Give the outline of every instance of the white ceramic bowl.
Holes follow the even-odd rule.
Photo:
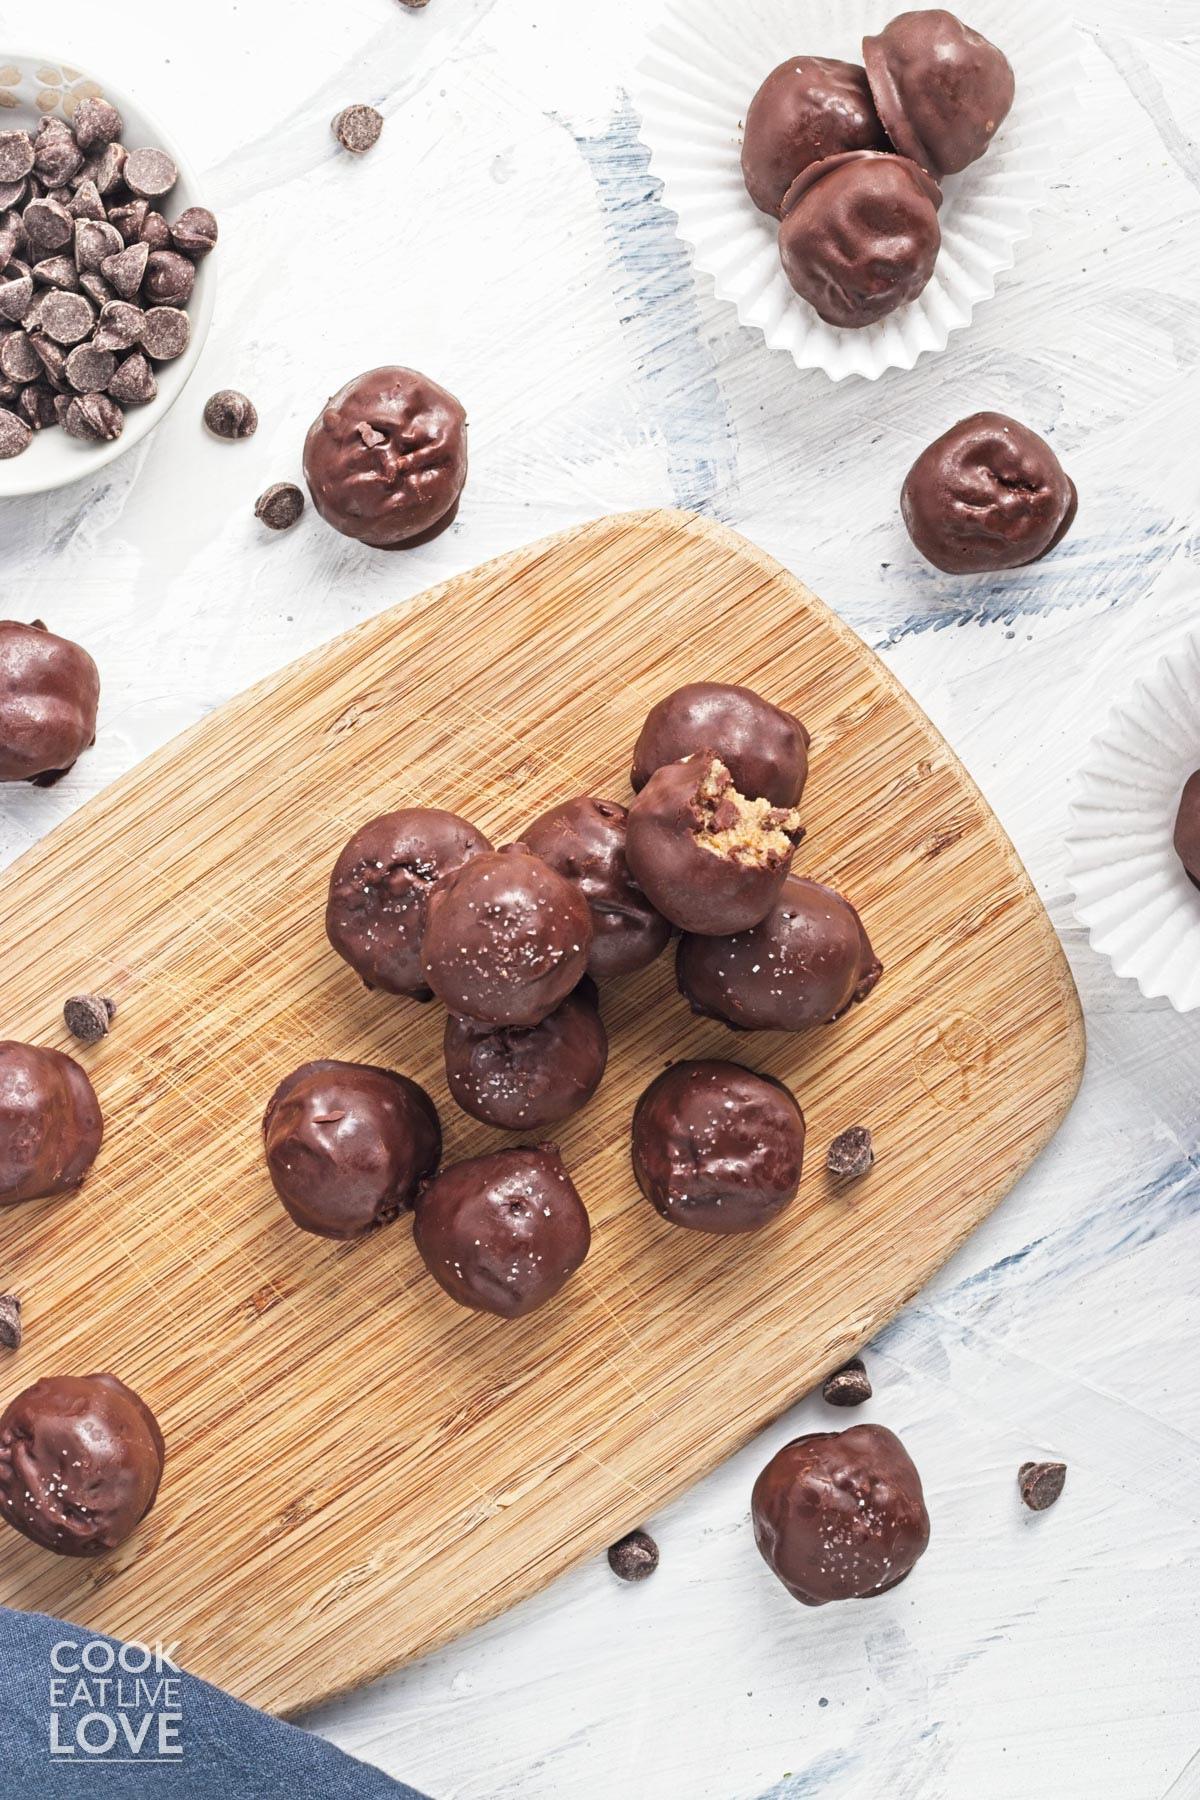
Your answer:
[[[187,350],[174,361],[154,364],[159,396],[147,406],[128,408],[121,437],[110,443],[88,443],[70,438],[60,427],[37,432],[28,450],[18,457],[0,461],[0,500],[49,491],[90,476],[141,442],[158,424],[183,391],[198,361],[211,322],[216,290],[215,254],[200,261],[193,295],[187,308],[192,333]],[[68,119],[81,97],[101,94],[117,106],[125,121],[124,143],[129,147],[159,146],[173,158],[179,171],[179,181],[164,203],[169,220],[190,206],[207,204],[193,168],[171,134],[135,99],[106,78],[90,75],[75,65],[35,53],[0,51],[0,131],[34,128],[42,117],[56,113]]]

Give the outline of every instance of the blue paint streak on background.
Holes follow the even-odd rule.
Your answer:
[[[620,323],[632,340],[641,390],[640,409],[664,446],[674,503],[732,523],[738,481],[736,433],[717,378],[715,358],[705,340],[703,321],[696,293],[690,252],[677,234],[677,216],[661,204],[662,184],[650,175],[648,152],[639,139],[640,121],[627,95],[622,95],[604,131],[598,136],[583,135],[564,120],[595,183],[613,259]]]

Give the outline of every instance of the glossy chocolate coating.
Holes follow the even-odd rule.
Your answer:
[[[928,447],[910,469],[901,494],[901,512],[914,544],[926,559],[945,572],[962,574],[1009,569],[1036,561],[1059,543],[1075,520],[1077,491],[1048,444],[1030,429],[1003,415],[982,411],[960,421]]]
[[[452,524],[467,475],[467,431],[465,411],[455,397],[421,373],[402,367],[382,367],[356,377],[329,401],[308,432],[304,452],[304,472],[316,509],[340,533],[379,549],[411,548],[428,541]]]
[[[540,1130],[571,1117],[589,1102],[604,1075],[609,1042],[598,1008],[598,995],[588,978],[539,1024],[526,1028],[489,1024],[452,1015],[447,1020],[443,1043],[447,1081],[452,1097],[468,1114],[499,1129],[518,1131]]]
[[[408,808],[377,817],[362,827],[346,844],[332,872],[326,914],[326,931],[332,945],[369,987],[427,1002],[432,996],[421,967],[421,951],[426,921],[428,897],[434,883],[473,856],[491,850],[491,844],[474,826],[451,812],[430,808]]]
[[[298,1068],[280,1084],[267,1107],[263,1127],[267,1165],[275,1190],[293,1221],[304,1230],[326,1238],[354,1240],[390,1222],[413,1203],[419,1185],[435,1171],[441,1154],[441,1129],[435,1105],[420,1085],[385,1068],[335,1061],[317,1061]]]
[[[802,172],[785,197],[779,237],[780,259],[791,284],[825,321],[837,327],[855,329],[870,326],[920,295],[932,275],[942,241],[938,217],[942,194],[933,179],[913,162],[898,156],[863,150],[828,158]]]
[[[570,800],[542,815],[522,835],[522,841],[563,877],[577,886],[591,910],[593,934],[587,972],[597,981],[632,973],[649,965],[663,952],[671,935],[671,924],[652,906],[629,872],[625,854],[627,809],[615,803],[584,796]]]
[[[1173,833],[1174,848],[1187,874],[1195,885],[1200,886],[1200,769],[1189,776],[1182,790]]]
[[[0,1415],[0,1516],[36,1544],[63,1555],[92,1558],[117,1547],[130,1536],[154,1504],[163,1470],[166,1448],[156,1418],[142,1399],[112,1374],[43,1378],[17,1395]]]
[[[730,1062],[705,1060],[677,1063],[656,1078],[641,1096],[633,1116],[632,1163],[640,1189],[664,1219],[686,1228],[725,1235],[754,1231],[771,1222],[795,1197],[801,1177],[805,1132],[804,1114],[788,1089],[775,1079]]]
[[[877,114],[863,66],[825,57],[801,55],[789,58],[770,73],[755,94],[746,115],[742,152],[742,172],[750,196],[759,209],[778,218],[791,183],[811,164],[838,153],[860,149],[887,150],[889,143]]]
[[[29,780],[47,786],[67,772],[83,751],[94,742],[99,694],[99,673],[91,656],[76,643],[49,632],[41,625],[0,619],[0,782]]]
[[[476,856],[438,882],[430,894],[422,960],[426,981],[451,1012],[491,1023],[530,1026],[539,1023],[572,992],[586,972],[592,941],[592,917],[581,891],[520,843]]]
[[[712,770],[724,768],[707,755],[657,768],[635,800],[628,814],[626,851],[631,873],[659,911],[683,931],[722,935],[751,927],[769,911],[786,880],[794,847],[802,835],[797,822],[791,830],[779,829],[787,844],[786,851],[772,850],[760,859],[706,849],[700,834],[709,828],[709,814],[702,795]],[[713,815],[713,824],[720,824],[721,811]]]
[[[71,1191],[80,1187],[96,1158],[104,1135],[100,1105],[87,1074],[77,1062],[56,1050],[10,1041],[0,1042],[0,1208]]]
[[[752,1495],[752,1514],[756,1543],[767,1565],[796,1599],[809,1606],[883,1594],[906,1578],[927,1547],[930,1527],[919,1474],[897,1436],[882,1426],[864,1423],[840,1432],[808,1434],[792,1441],[779,1451],[758,1476]]]
[[[801,721],[744,686],[700,681],[683,686],[656,704],[647,716],[634,751],[631,785],[638,793],[658,768],[707,751],[719,757],[729,770],[739,793],[752,798],[765,798],[778,807],[798,806],[807,779],[809,735]]]
[[[893,19],[880,34],[863,39],[865,68],[878,113],[897,151],[938,177],[960,171],[982,156],[1012,106],[1015,88],[1013,71],[1002,51],[943,8],[906,12]]]
[[[768,916],[754,929],[725,937],[684,936],[677,952],[677,976],[681,993],[696,1013],[722,1020],[737,1028],[797,1031],[834,1020],[856,1002],[866,998],[883,973],[854,907],[833,889],[799,877],[789,877]]]
[[[415,1243],[429,1271],[452,1298],[465,1307],[512,1319],[536,1310],[557,1294],[585,1259],[591,1242],[588,1215],[554,1145],[502,1150],[448,1166],[425,1190],[417,1202],[414,1229]]]

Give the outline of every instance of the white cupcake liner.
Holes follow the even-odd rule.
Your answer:
[[[911,369],[922,354],[943,350],[952,332],[969,324],[977,303],[991,297],[1061,163],[1063,127],[1078,99],[1078,37],[1062,7],[1043,0],[970,0],[962,17],[1001,47],[1013,65],[1017,86],[1013,109],[982,160],[943,183],[942,247],[931,282],[917,300],[871,327],[852,331],[829,326],[793,291],[779,264],[776,223],[756,209],[744,187],[740,166],[741,127],[750,101],[765,76],[790,54],[822,54],[861,63],[861,41],[906,7],[899,0],[750,0],[669,0],[641,67],[635,95],[652,172],[663,184],[664,203],[678,214],[680,235],[693,249],[696,268],[712,278],[719,298],[734,303],[741,324],[760,329],[771,348],[787,350],[800,368],[820,368],[834,381],[854,374],[872,380],[892,368]]]
[[[1109,958],[1117,975],[1135,980],[1146,998],[1167,998],[1180,1013],[1200,1007],[1200,893],[1187,878],[1171,842],[1183,782],[1200,766],[1200,632],[1183,637],[1111,712],[1103,729],[1092,742],[1075,786],[1067,845],[1069,875],[1075,894],[1075,911],[1094,948]]]

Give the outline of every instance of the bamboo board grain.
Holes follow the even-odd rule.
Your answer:
[[[893,1314],[1004,1194],[1053,1133],[1079,1085],[1084,1047],[1077,999],[1053,930],[1009,842],[947,745],[873,655],[801,583],[726,529],[678,513],[612,517],[508,556],[370,622],[226,706],[85,807],[0,878],[1,1034],[71,1048],[57,1014],[63,995],[86,987],[113,994],[120,1014],[110,1039],[82,1055],[109,1122],[100,1162],[80,1195],[0,1214],[0,1283],[25,1301],[26,1344],[0,1371],[0,1399],[41,1374],[110,1368],[143,1392],[164,1422],[170,1455],[159,1505],[131,1544],[92,1566],[52,1557],[6,1531],[0,1542],[0,1600],[126,1635],[178,1641],[185,1666],[270,1709],[291,1712],[361,1682],[483,1620],[622,1533],[745,1441]],[[613,1060],[599,1097],[559,1138],[595,1226],[590,1260],[552,1307],[515,1325],[460,1312],[422,1271],[405,1221],[357,1246],[333,1246],[292,1229],[272,1195],[260,1160],[259,1115],[278,1078],[318,1055],[393,1064],[428,1085],[442,1108],[451,1158],[502,1141],[452,1108],[441,1071],[439,1011],[365,992],[325,944],[321,915],[327,871],[350,829],[379,810],[428,802],[466,813],[499,842],[572,792],[625,797],[630,748],[648,705],[685,678],[742,680],[803,715],[815,739],[799,867],[844,889],[861,909],[887,971],[873,998],[837,1025],[800,1038],[734,1034],[691,1018],[675,994],[671,959],[605,992]],[[637,1195],[627,1163],[629,1116],[643,1085],[672,1058],[730,1054],[791,1082],[808,1116],[810,1156],[799,1200],[773,1227],[751,1239],[712,1240],[665,1225]],[[830,1137],[855,1120],[873,1126],[880,1160],[864,1182],[837,1192],[821,1166]]]

